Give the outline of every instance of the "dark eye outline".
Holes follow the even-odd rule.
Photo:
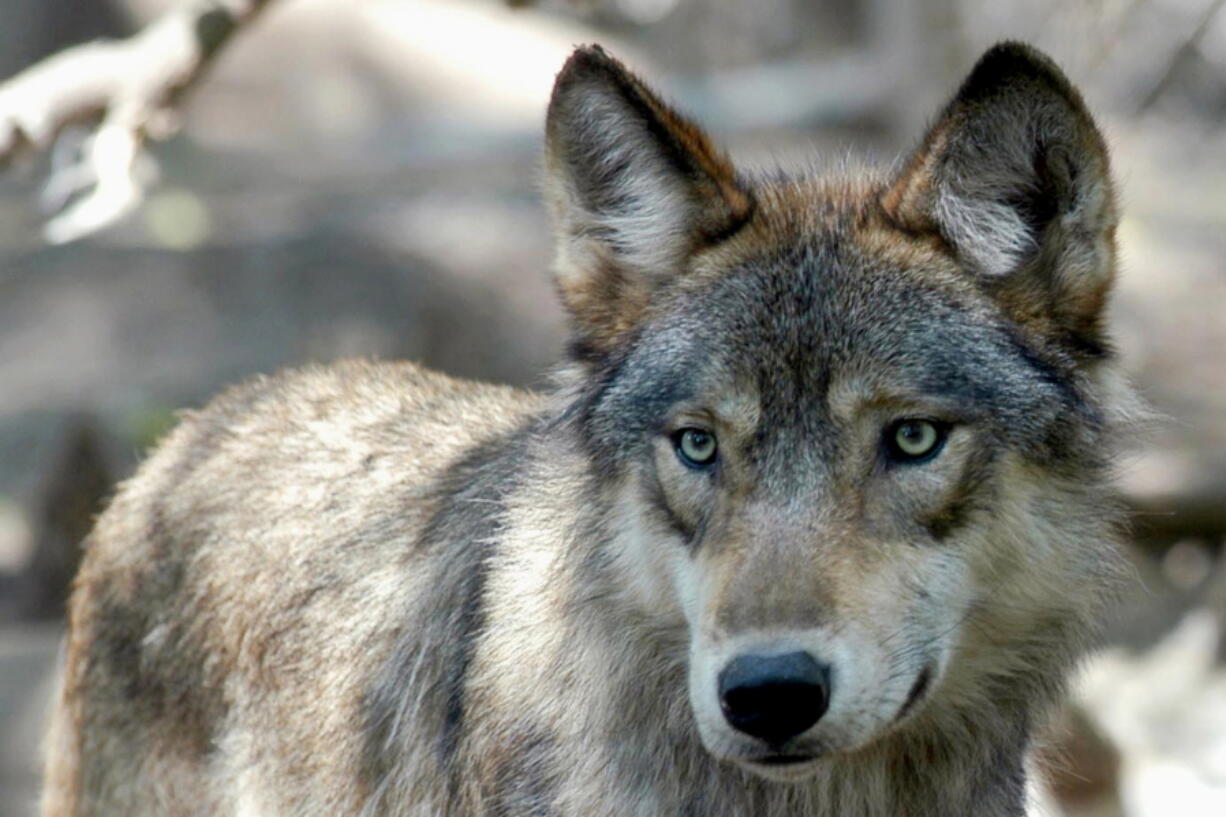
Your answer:
[[[678,430],[671,435],[676,455],[683,465],[694,470],[706,470],[713,466],[718,460],[719,449],[718,440],[713,432],[697,427],[685,427]],[[687,436],[693,434],[702,435],[711,439],[713,446],[709,459],[697,460],[691,457],[684,451],[683,442]]]
[[[945,446],[951,427],[950,423],[923,417],[910,417],[895,421],[886,427],[883,437],[883,446],[887,460],[891,463],[910,465],[920,465],[931,461],[939,455]],[[902,449],[897,442],[897,436],[901,428],[909,424],[925,424],[933,428],[937,438],[930,449],[920,454],[912,454]]]

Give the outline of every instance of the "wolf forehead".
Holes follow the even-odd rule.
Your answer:
[[[846,419],[834,404],[852,402],[917,409],[939,406],[960,418],[991,426],[1000,441],[1034,453],[1069,452],[1072,426],[1097,423],[1097,412],[1066,355],[1044,338],[1031,336],[998,308],[989,291],[938,242],[910,235],[890,222],[875,205],[880,189],[863,183],[800,179],[754,184],[754,210],[739,230],[693,257],[690,269],[656,297],[649,314],[610,359],[587,394],[585,417],[594,441],[626,454],[663,428],[679,405],[692,409],[735,396],[753,402],[758,448],[796,444],[798,438],[831,450],[838,442],[838,424]]]

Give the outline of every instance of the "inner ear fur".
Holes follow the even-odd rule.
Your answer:
[[[548,109],[546,128],[546,173],[547,195],[557,231],[556,281],[576,335],[575,349],[582,355],[600,355],[636,326],[655,291],[684,270],[688,258],[697,250],[734,232],[752,215],[753,199],[729,160],[698,127],[661,101],[645,84],[597,45],[578,48],[559,73]]]
[[[1103,349],[1102,315],[1114,274],[1116,213],[1106,145],[1081,97],[1054,62],[1038,51],[1020,43],[1002,43],[986,52],[929,131],[919,147],[880,198],[886,215],[907,232],[936,234],[1017,320],[1061,336],[1082,351]]]

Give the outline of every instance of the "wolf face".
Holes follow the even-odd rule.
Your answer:
[[[1104,145],[1079,96],[1051,61],[1024,46],[1005,44],[985,55],[909,161],[896,172],[837,179],[745,176],[691,124],[598,48],[580,49],[559,76],[548,117],[549,196],[560,236],[556,278],[572,319],[575,409],[596,475],[618,510],[612,553],[635,605],[687,635],[690,703],[705,748],[772,780],[797,780],[818,772],[825,757],[863,750],[884,734],[938,718],[949,730],[993,693],[993,679],[1009,676],[1036,687],[1051,684],[1098,602],[1112,534],[1103,483],[1112,401],[1101,315],[1112,277],[1115,213]]]

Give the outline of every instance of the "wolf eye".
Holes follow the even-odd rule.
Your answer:
[[[718,446],[714,434],[697,428],[686,428],[681,430],[674,435],[674,441],[678,457],[685,465],[695,468],[702,468],[710,465],[715,462]]]
[[[901,462],[922,462],[935,456],[944,444],[948,430],[945,426],[928,420],[906,419],[895,423],[888,428],[886,436],[886,446],[890,459]]]

